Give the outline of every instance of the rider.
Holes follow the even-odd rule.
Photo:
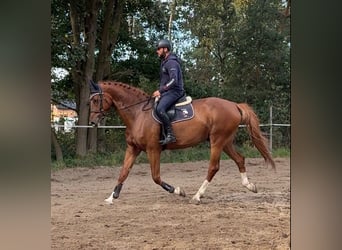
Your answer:
[[[159,89],[153,92],[152,97],[159,97],[159,101],[157,105],[156,110],[157,114],[164,126],[166,133],[166,138],[159,143],[163,145],[177,141],[175,136],[172,129],[171,122],[166,112],[179,98],[183,96],[185,92],[184,89],[183,79],[180,60],[177,55],[171,52],[171,42],[165,39],[163,39],[158,42],[157,47],[157,56],[161,59],[160,74],[160,78]]]

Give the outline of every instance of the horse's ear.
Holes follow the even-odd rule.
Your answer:
[[[98,85],[92,80],[89,81],[90,88],[90,92],[91,94],[100,92],[100,89]]]

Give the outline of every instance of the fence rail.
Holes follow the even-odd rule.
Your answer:
[[[270,123],[268,124],[261,124],[258,126],[263,127],[270,127],[269,134],[269,148],[272,153],[273,147],[273,127],[289,127],[292,125],[290,124],[280,124]],[[102,126],[100,125],[95,127],[90,125],[71,125],[73,126],[68,126],[68,129],[75,128],[99,128],[118,129],[124,129],[127,127],[125,126],[120,125],[114,126]],[[61,127],[65,128],[65,125],[51,124],[51,127]],[[239,125],[239,127],[246,127],[246,125]]]
[[[111,125],[107,126],[108,125],[104,126],[100,125],[96,126],[86,125],[78,125],[66,126],[62,124],[51,124],[51,127],[60,127],[65,128],[63,127],[74,128],[112,128],[116,129],[120,128],[123,129],[127,127],[123,125],[109,126]],[[288,127],[292,126],[289,124],[261,124],[258,126],[262,127],[273,126]],[[246,125],[239,125],[239,127],[246,127]]]
[[[51,126],[52,128],[57,127],[66,128],[64,127],[71,128],[113,128],[118,129],[116,128],[121,128],[123,129],[127,127],[125,126],[118,125],[116,126],[105,126],[97,125],[99,126],[83,125],[69,125],[71,126],[60,124],[51,124]]]
[[[71,130],[73,128],[99,128],[118,129],[125,129],[126,127],[127,126],[119,125],[115,125],[113,126],[109,125],[104,126],[104,125],[93,126],[89,125],[77,125],[73,124],[76,122],[71,122],[70,124],[70,121],[64,124],[51,124],[51,127],[56,129],[57,128],[64,128],[64,131],[67,132]],[[269,148],[272,152],[273,142],[273,127],[289,127],[292,125],[290,124],[285,124],[273,123],[273,108],[274,107],[270,106],[270,115],[269,119],[270,123],[265,124],[261,124],[258,126],[263,127],[270,127],[269,132]],[[246,125],[239,125],[239,127],[246,127]]]

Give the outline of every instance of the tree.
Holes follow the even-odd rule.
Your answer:
[[[230,38],[234,32],[235,16],[234,6],[232,5],[232,1],[222,0],[214,0],[210,6],[206,2],[190,0],[191,1],[187,1],[188,7],[183,9],[183,16],[188,16],[189,18],[183,20],[182,27],[187,30],[190,30],[194,41],[198,41],[194,45],[194,49],[187,54],[188,59],[187,66],[189,69],[188,76],[200,84],[209,85],[209,87],[216,90],[216,96],[222,96],[222,89],[225,84],[227,72],[227,65],[232,55],[233,44]]]
[[[82,1],[70,0],[70,18],[72,30],[72,44],[71,51],[81,51],[81,59],[76,62],[74,67],[70,70],[74,86],[78,115],[78,125],[87,125],[89,114],[88,99],[90,94],[89,83],[93,78],[93,74],[95,65],[95,53],[97,29],[97,22],[98,12],[101,4],[101,0],[94,0]],[[87,153],[87,128],[77,128],[76,147],[76,156],[85,156]]]
[[[99,13],[104,13],[103,17],[99,17],[101,26],[99,27],[100,39],[98,39],[98,45],[99,51],[97,59],[95,81],[109,78],[110,74],[111,64],[111,56],[117,42],[119,33],[123,10],[125,2],[117,0],[110,0],[104,3],[102,11]],[[90,129],[88,135],[88,148],[90,152],[97,152],[98,148],[100,152],[105,152],[104,139],[105,134],[103,130]],[[105,125],[104,121],[102,125]]]
[[[62,79],[57,79],[52,71],[53,80],[53,97],[58,98],[70,97],[76,100],[79,125],[87,125],[89,113],[88,101],[89,97],[89,81],[109,78],[119,80],[124,78],[122,72],[126,71],[125,64],[134,61],[133,66],[143,64],[151,66],[138,69],[145,77],[133,79],[146,83],[146,78],[156,78],[157,74],[151,71],[151,67],[158,68],[156,59],[150,60],[146,55],[151,55],[154,50],[153,42],[147,42],[144,26],[158,32],[163,26],[160,21],[164,16],[159,3],[151,0],[139,1],[109,0],[105,1],[95,0],[88,1],[62,0],[52,0],[52,36],[52,67],[67,69],[69,75]],[[97,152],[97,129],[78,128],[76,135],[76,156],[84,156],[89,152]],[[121,52],[126,53],[130,51],[130,58],[122,60],[122,56],[119,52],[121,47],[125,48]],[[156,40],[155,32],[151,32],[151,41]],[[135,52],[142,53],[141,57],[134,56]],[[135,72],[131,75],[137,76],[142,75]]]
[[[268,121],[268,110],[270,105],[281,107],[281,112],[284,116],[282,122],[289,121],[290,86],[289,49],[287,34],[281,32],[280,27],[282,22],[282,18],[279,14],[283,7],[280,1],[268,0],[261,1],[249,0],[245,5],[241,6],[236,31],[234,35],[235,45],[233,60],[229,63],[230,71],[234,73],[229,76],[229,80],[232,89],[238,90],[235,97],[239,100],[251,103],[258,112],[263,121]]]
[[[289,117],[290,88],[289,69],[289,44],[287,31],[280,28],[283,21],[282,13],[284,8],[281,1],[271,0],[258,1],[254,0],[216,0],[209,6],[201,1],[188,0],[184,12],[190,17],[183,20],[183,29],[190,30],[195,42],[194,49],[188,53],[187,58],[188,76],[199,85],[208,85],[216,91],[215,96],[221,96],[239,102],[249,102],[261,116],[263,120],[268,119],[268,111],[269,105],[276,105],[282,108],[282,112]]]

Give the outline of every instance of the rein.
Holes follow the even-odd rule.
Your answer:
[[[152,106],[146,109],[146,107],[150,102],[152,98],[152,96],[149,96],[149,98],[138,102],[127,106],[125,106],[121,108],[118,109],[122,110],[127,109],[131,107],[135,106],[144,102],[146,102],[146,104],[142,107],[142,111],[146,111],[151,109],[152,107]]]
[[[122,110],[127,109],[129,108],[145,102],[147,103],[142,107],[142,111],[146,111],[151,109],[153,105],[151,107],[147,108],[146,108],[149,103],[151,102],[152,96],[148,96],[150,97],[146,99],[130,105],[119,108],[117,109]],[[94,96],[99,95],[100,97],[100,110],[98,111],[89,111],[92,113],[101,113],[104,117],[106,114],[106,113],[103,109],[103,95],[104,95],[101,89],[99,93],[92,94],[89,98],[90,101]],[[112,102],[114,103],[113,100]]]

